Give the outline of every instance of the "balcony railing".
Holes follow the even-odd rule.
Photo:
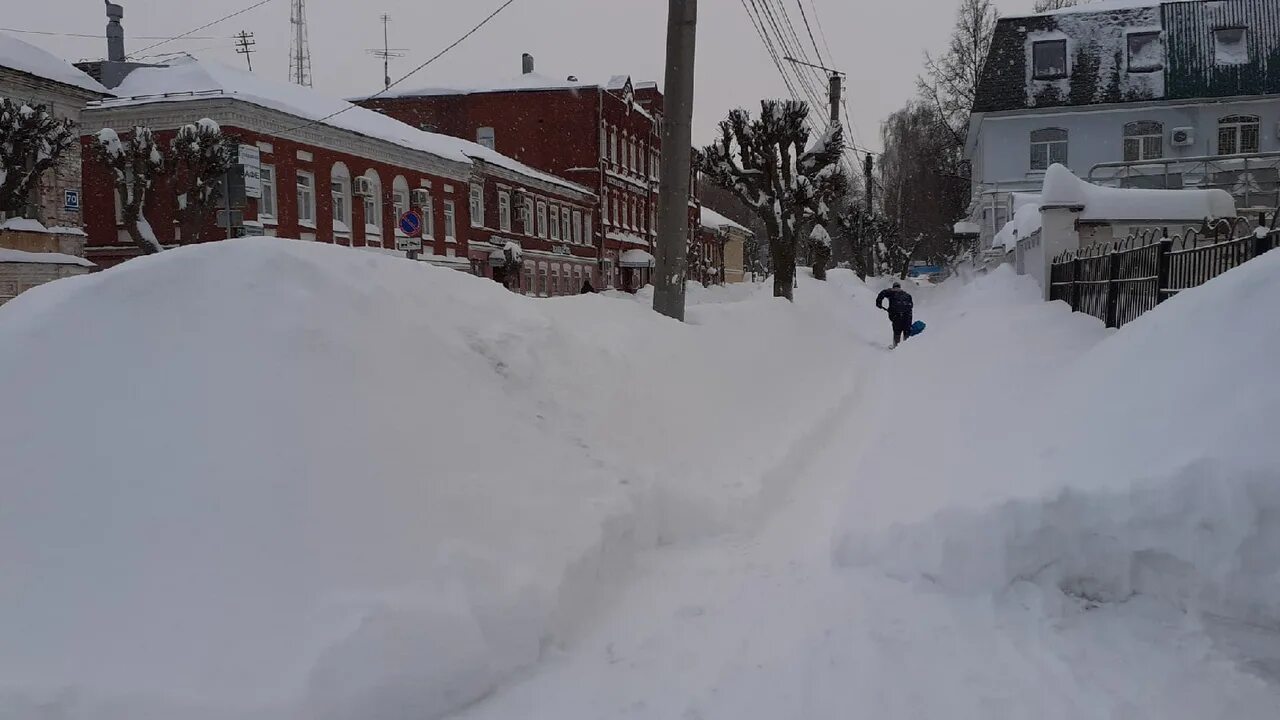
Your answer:
[[[1263,152],[1245,155],[1214,155],[1148,160],[1099,163],[1091,168],[1086,180],[1092,183],[1116,187],[1163,189],[1222,189],[1233,196],[1240,210],[1273,210],[1280,206],[1280,152]]]

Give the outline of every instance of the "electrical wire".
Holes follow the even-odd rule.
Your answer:
[[[796,3],[800,10],[801,16],[809,37],[816,54],[821,64],[823,58],[820,50],[807,14],[803,4],[803,0],[796,0]]]
[[[60,32],[0,27],[0,31],[23,34],[103,40],[107,37],[102,34]],[[182,35],[184,36],[131,36],[137,40],[175,40],[179,39],[194,40],[220,40],[233,39],[235,36]]]
[[[148,51],[172,41],[186,38],[200,31],[253,10],[269,3],[274,0],[259,0],[259,2],[200,26],[180,35],[165,39],[152,45],[143,48],[129,55],[129,57],[140,56]]]
[[[382,90],[365,99],[373,99],[382,95],[432,63],[459,45],[477,32],[491,21],[504,10],[515,2],[515,0],[506,0],[506,1],[474,27],[455,41],[403,76],[388,85]],[[289,129],[289,131],[294,131],[322,123],[357,106],[350,104],[340,110],[320,118]]]

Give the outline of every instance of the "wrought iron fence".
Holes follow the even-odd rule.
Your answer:
[[[1121,241],[1094,245],[1075,252],[1067,251],[1054,258],[1050,268],[1050,299],[1067,302],[1075,311],[1087,313],[1104,321],[1108,327],[1120,327],[1136,319],[1173,295],[1201,284],[1263,253],[1280,247],[1280,230],[1275,229],[1275,217],[1270,227],[1256,226],[1244,217],[1231,220],[1220,220],[1171,238],[1157,230],[1149,230]]]

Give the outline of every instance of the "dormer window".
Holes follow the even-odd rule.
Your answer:
[[[1128,72],[1133,73],[1157,72],[1163,69],[1163,53],[1160,32],[1156,31],[1131,33],[1127,35],[1128,55]]]
[[[1037,80],[1054,80],[1068,77],[1067,48],[1066,38],[1033,42],[1032,46],[1033,66],[1033,78]]]

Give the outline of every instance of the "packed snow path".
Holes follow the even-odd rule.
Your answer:
[[[456,272],[322,244],[258,238],[190,246],[27,291],[0,312],[0,720],[354,720],[680,718],[1123,718],[1271,720],[1280,706],[1280,390],[1277,382],[1280,253],[1273,253],[1168,302],[1118,334],[1049,302],[1006,268],[974,283],[914,289],[927,334],[890,353],[887,319],[872,306],[876,290],[839,271],[825,284],[803,277],[794,305],[747,286],[693,292],[688,325],[668,321],[627,295],[530,300]]]
[[[995,718],[1223,718],[1273,718],[1280,709],[1280,629],[1197,618],[1162,600],[1136,595],[1116,604],[1049,595],[1028,580],[961,597],[922,582],[898,579],[880,567],[848,567],[839,562],[841,515],[847,501],[862,520],[915,507],[947,506],[949,500],[912,498],[934,488],[906,486],[921,475],[959,484],[958,496],[982,493],[951,474],[956,444],[982,435],[955,425],[978,413],[977,402],[1018,404],[1018,393],[1004,383],[1047,377],[1104,335],[1089,319],[1070,317],[1021,339],[1049,314],[1017,295],[984,300],[972,297],[952,311],[953,294],[927,288],[911,288],[932,332],[891,353],[884,347],[887,323],[851,306],[856,332],[865,333],[864,353],[848,359],[849,392],[762,482],[765,487],[785,486],[759,528],[698,543],[667,547],[647,554],[609,612],[558,647],[527,676],[458,716],[467,720],[629,718],[737,719],[850,717],[986,719]],[[954,339],[944,328],[979,335],[964,344],[970,357],[938,352]],[[980,453],[1001,452],[997,442]]]

